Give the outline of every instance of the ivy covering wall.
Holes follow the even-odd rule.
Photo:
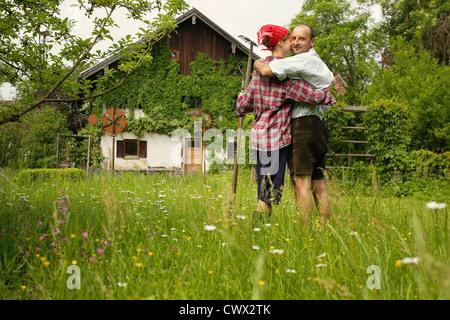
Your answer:
[[[93,112],[101,119],[104,105],[107,109],[112,108],[130,109],[126,131],[135,133],[139,137],[148,132],[170,135],[175,129],[184,128],[193,132],[193,115],[186,115],[186,112],[196,110],[201,100],[201,109],[210,113],[214,120],[213,128],[223,131],[227,129],[237,129],[238,119],[235,112],[236,98],[242,86],[242,80],[244,76],[240,70],[246,70],[247,59],[233,57],[228,61],[221,60],[217,61],[210,59],[207,54],[201,53],[190,65],[191,74],[187,76],[180,73],[180,65],[175,61],[171,60],[171,51],[166,43],[162,42],[155,45],[152,49],[152,61],[138,69],[121,87],[96,100],[93,104]],[[146,116],[138,119],[133,119],[134,111],[137,107],[141,109]]]

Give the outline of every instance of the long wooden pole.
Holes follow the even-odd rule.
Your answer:
[[[240,116],[238,122],[237,144],[236,145],[236,153],[234,161],[233,181],[232,184],[232,198],[230,204],[230,209],[229,207],[230,215],[236,197],[239,162],[239,155],[241,140],[241,136],[243,124],[243,120],[244,116]],[[246,91],[249,83],[251,67],[253,51],[253,42],[250,42],[250,48],[247,67],[246,77],[244,85],[244,91]]]

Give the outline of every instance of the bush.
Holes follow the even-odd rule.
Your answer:
[[[411,136],[411,117],[408,108],[403,104],[390,100],[381,100],[371,105],[363,115],[363,126],[367,128],[367,139],[372,142],[368,151],[376,156],[374,163],[380,170],[383,176],[391,178],[395,176],[402,178],[409,167],[411,156],[410,152]]]
[[[18,180],[22,183],[28,183],[36,181],[47,181],[61,179],[81,179],[86,176],[85,171],[77,168],[69,168],[65,169],[27,169],[21,170],[18,176]]]

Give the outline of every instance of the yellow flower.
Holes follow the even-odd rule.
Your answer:
[[[72,260],[71,264],[73,265],[77,265],[77,261],[76,260]]]
[[[210,275],[214,273],[212,272],[214,271],[210,270],[206,272]]]
[[[41,256],[38,254],[36,254],[36,257],[39,258]]]
[[[132,256],[132,259],[135,260],[138,258],[136,256]]]
[[[148,255],[151,256],[154,254],[152,252],[148,252]]]
[[[50,262],[48,261],[44,261],[43,264],[46,268],[47,267],[50,265]]]
[[[265,282],[263,280],[259,280],[258,282],[257,280],[257,284],[260,286],[264,286]]]
[[[44,262],[48,259],[46,257],[40,257],[41,262]]]
[[[400,268],[402,265],[402,261],[401,260],[397,260],[395,263],[395,267]]]
[[[136,263],[136,265],[135,263],[136,267],[140,268],[141,266],[142,268],[142,263]]]
[[[24,286],[23,284],[21,287],[22,290],[25,290],[26,288],[25,284]]]
[[[72,239],[76,238],[75,237],[75,234],[71,234],[70,237]]]
[[[136,249],[136,250],[139,254],[142,250],[143,249]]]
[[[311,277],[307,277],[307,280],[311,280]]]
[[[275,274],[279,274],[280,270],[278,269],[276,269],[275,272]]]

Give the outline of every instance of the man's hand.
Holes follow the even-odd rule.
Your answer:
[[[258,60],[256,60],[254,64],[254,68],[258,73],[264,77],[270,77],[268,78],[275,77],[275,76],[270,68],[269,64],[264,62],[263,58]]]

